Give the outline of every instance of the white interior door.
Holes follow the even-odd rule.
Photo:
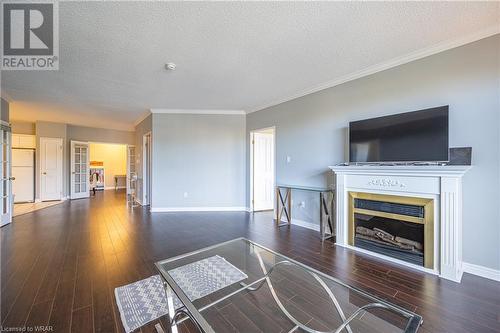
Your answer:
[[[40,140],[40,198],[42,201],[57,200],[62,200],[63,176],[63,140],[60,138],[45,138],[43,136]]]
[[[76,199],[89,197],[90,193],[90,186],[89,163],[89,143],[87,142],[71,141],[71,162],[70,199]]]
[[[263,210],[269,210],[273,209],[274,185],[274,133],[265,133],[255,132],[253,138],[253,207],[254,211]]]
[[[12,180],[11,173],[11,132],[10,127],[2,123],[0,127],[0,143],[1,147],[0,158],[1,169],[0,188],[0,226],[3,226],[12,222],[12,188],[11,184]]]
[[[143,136],[143,171],[142,169],[143,177],[143,196],[142,205],[151,205],[151,191],[152,193],[151,184],[151,173],[152,169],[151,154],[152,153],[151,146],[151,132]]]

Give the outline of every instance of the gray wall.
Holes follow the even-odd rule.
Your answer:
[[[22,134],[35,135],[36,133],[36,124],[31,122],[17,121],[12,121],[11,123],[12,133],[18,134]]]
[[[327,166],[345,161],[346,129],[349,121],[443,105],[450,105],[450,146],[472,146],[474,168],[465,175],[463,186],[463,238],[464,261],[500,270],[500,117],[500,103],[499,99],[500,75],[499,56],[500,35],[492,37],[404,65],[312,94],[251,114],[247,115],[247,138],[249,130],[276,126],[276,156],[277,182],[307,185],[325,185],[332,180]],[[316,199],[297,192],[294,196],[293,214],[298,218],[310,222],[318,220]],[[303,200],[307,203],[304,209],[298,207],[298,203]],[[292,156],[291,164],[286,163],[286,155]],[[247,165],[247,187],[249,170]],[[247,159],[249,154],[247,143]]]
[[[89,141],[97,143],[107,143],[126,144],[135,145],[135,137],[134,132],[130,131],[124,131],[109,129],[96,128],[86,127],[80,126],[68,125],[68,140],[85,141]]]
[[[7,122],[9,122],[10,115],[9,112],[9,104],[5,99],[1,98],[0,111],[0,120]]]
[[[138,124],[135,128],[135,138],[136,160],[136,169],[138,178],[137,181],[137,190],[136,198],[141,201],[143,196],[142,185],[143,176],[142,169],[142,163],[143,159],[142,154],[143,136],[149,132],[152,132],[152,116],[151,114]]]
[[[153,114],[153,177],[152,208],[181,207],[245,207],[245,167],[246,163],[245,154],[245,115],[229,115]],[[184,199],[184,192],[188,192],[188,197]]]

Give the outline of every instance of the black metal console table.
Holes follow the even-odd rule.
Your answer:
[[[315,187],[292,185],[276,185],[276,223],[278,227],[285,226],[290,226],[292,218],[291,213],[291,204],[292,190],[306,191],[319,193],[320,205],[320,236],[322,241],[334,237],[335,231],[333,220],[334,206],[335,201],[334,198],[334,191],[329,188]],[[286,221],[282,221],[283,213]],[[327,226],[329,230],[324,230]],[[325,224],[325,219],[327,223]]]

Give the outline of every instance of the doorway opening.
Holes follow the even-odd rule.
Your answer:
[[[89,176],[91,195],[98,191],[108,190],[121,191],[127,190],[128,146],[124,144],[89,142]]]
[[[152,193],[151,179],[152,177],[152,151],[151,132],[147,132],[143,137],[143,161],[142,172],[143,176],[142,189],[142,205],[146,206],[151,205]]]
[[[275,127],[261,129],[250,132],[250,198],[252,211],[259,211],[272,210],[274,206],[275,171]]]
[[[92,195],[96,195],[98,191],[110,190],[119,191],[127,188],[128,160],[128,152],[126,144],[103,143],[97,142],[84,142],[71,140],[70,156],[70,199],[87,198]]]

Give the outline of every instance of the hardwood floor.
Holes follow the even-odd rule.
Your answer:
[[[12,224],[1,228],[1,321],[3,328],[52,325],[54,332],[124,332],[114,297],[113,288],[156,274],[153,262],[234,238],[244,236],[353,285],[424,316],[424,324],[419,332],[500,332],[500,283],[466,274],[460,285],[434,276],[406,269],[334,246],[329,242],[321,243],[316,232],[296,226],[278,229],[274,227],[269,213],[250,214],[241,212],[214,213],[164,213],[150,214],[141,208],[127,209],[123,192],[105,191],[95,197],[68,202],[17,217]],[[251,320],[230,305],[217,310],[222,314],[221,321],[238,318],[235,325],[245,325],[247,329],[252,326]],[[141,332],[153,332],[154,323],[143,328]],[[187,322],[182,327],[184,331],[196,330]],[[268,322],[269,332],[280,323]]]

